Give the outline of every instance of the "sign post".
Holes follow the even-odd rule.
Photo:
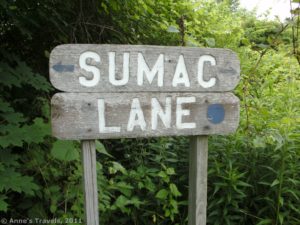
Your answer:
[[[97,178],[96,169],[96,156],[95,141],[93,140],[84,140],[81,142],[82,148],[82,156],[83,174],[84,188],[85,210],[85,218],[86,224],[91,225],[99,225],[98,201],[98,199]]]
[[[217,134],[227,134],[235,131],[239,122],[239,99],[230,92],[238,84],[240,71],[239,61],[235,53],[226,49],[220,49],[127,45],[105,45],[72,44],[57,46],[50,54],[50,80],[54,87],[68,93],[56,93],[51,100],[51,114],[52,132],[55,137],[67,140],[82,140],[82,157],[84,176],[85,208],[87,225],[99,225],[96,166],[95,139],[129,138],[169,136],[191,136],[189,175],[189,225],[206,225],[207,182],[208,135]]]
[[[188,225],[206,225],[207,188],[207,173],[208,151],[208,137],[203,135],[204,136],[197,136],[191,137],[190,143],[191,149],[190,148],[189,165],[189,198],[188,219]]]

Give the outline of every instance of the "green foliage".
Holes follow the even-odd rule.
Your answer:
[[[186,202],[184,199],[180,200],[182,194],[179,185],[178,174],[174,167],[177,164],[186,164],[186,156],[183,156],[182,161],[177,159],[177,155],[172,150],[177,140],[170,137],[170,139],[161,139],[159,144],[156,139],[150,140],[143,139],[135,140],[120,140],[116,142],[106,141],[102,144],[96,142],[98,153],[98,181],[100,189],[99,192],[100,200],[99,198],[101,217],[103,223],[108,224],[115,223],[115,215],[124,214],[118,221],[125,224],[135,221],[140,221],[140,223],[145,224],[152,222],[159,224],[168,221],[174,221],[181,216],[182,224],[186,218],[179,214],[179,207],[186,207]],[[112,143],[116,148],[115,152],[108,152],[107,150]],[[186,155],[186,151],[184,148],[180,151],[182,155]],[[184,145],[179,143],[178,150]],[[187,175],[181,178],[187,181]],[[119,151],[117,146],[120,146]]]
[[[241,118],[239,130],[230,136],[211,136],[209,144],[208,205],[208,224],[257,225],[269,224],[276,225],[283,224],[296,225],[300,223],[300,175],[300,116],[299,49],[297,31],[299,27],[299,17],[297,9],[293,11],[293,19],[284,23],[256,19],[254,14],[240,9],[236,0],[216,1],[212,0],[204,1],[175,0],[161,1],[144,0],[132,1],[104,0],[83,2],[78,0],[71,1],[46,0],[42,1],[12,1],[0,0],[0,92],[0,211],[6,218],[20,216],[28,218],[84,218],[82,183],[82,167],[79,156],[80,147],[78,142],[58,141],[51,137],[49,118],[50,114],[49,98],[54,93],[47,79],[49,52],[57,45],[63,43],[106,43],[176,45],[229,48],[237,52],[241,61],[241,82],[235,91],[241,100]],[[179,225],[187,224],[188,176],[188,159],[189,143],[188,138],[130,139],[96,141],[100,220],[102,224],[174,224]]]
[[[79,148],[76,148],[74,144],[68,142],[68,141],[56,140],[58,141],[54,142],[51,150],[51,153],[53,157],[60,160],[67,161],[78,160],[79,158]]]

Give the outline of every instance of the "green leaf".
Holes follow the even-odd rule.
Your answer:
[[[166,178],[168,177],[166,173],[164,171],[160,171],[158,174],[159,177]]]
[[[165,189],[161,189],[156,195],[155,197],[161,200],[165,200],[166,199],[168,195],[168,191]]]
[[[57,210],[57,206],[54,204],[53,203],[50,207],[50,211],[51,213],[55,213]]]
[[[34,119],[34,124],[24,128],[26,128],[24,131],[24,142],[31,143],[39,143],[43,142],[44,138],[49,135],[51,134],[50,125],[50,123],[44,123],[43,119],[41,118],[38,118]]]
[[[284,215],[281,213],[279,213],[278,216],[280,223],[281,224],[283,224],[284,219]]]
[[[171,193],[176,197],[182,196],[181,195],[181,194],[177,188],[177,186],[175,184],[171,183],[169,187],[170,187]]]
[[[253,187],[253,186],[247,183],[242,181],[238,181],[237,184],[237,185],[245,187]]]
[[[174,175],[175,173],[175,172],[174,168],[167,168],[166,173],[169,175]]]
[[[173,209],[177,210],[178,208],[178,204],[176,200],[172,199],[170,201],[170,205],[172,205]]]
[[[126,170],[120,163],[116,162],[112,162],[113,166],[113,168],[115,171],[119,171],[123,174],[126,174],[128,172]]]
[[[10,113],[14,112],[14,110],[10,104],[2,99],[0,99],[0,111],[6,113]]]
[[[127,197],[131,196],[133,188],[134,187],[130,185],[122,181],[114,184],[113,185],[111,188],[112,189],[118,190],[119,191]]]
[[[138,208],[139,208],[139,206],[143,203],[137,198],[139,197],[134,196],[130,199],[129,199],[126,197],[122,195],[120,195],[117,199],[114,204],[117,208],[121,209],[122,212],[127,212],[127,214],[130,210],[130,207],[127,205],[133,205]],[[126,207],[127,206],[129,207]]]
[[[299,197],[298,196],[295,192],[296,191],[290,190],[286,190],[285,193],[289,193],[298,201],[299,201]]]
[[[242,38],[241,41],[242,44],[245,45],[250,45],[251,44],[248,38]]]
[[[11,150],[5,150],[0,153],[0,163],[2,163],[7,166],[12,166],[16,167],[20,165],[19,164],[18,160],[20,157],[20,155],[18,154],[13,154]],[[1,170],[2,172],[5,168],[4,167],[2,171],[2,167],[1,166]]]
[[[25,122],[26,120],[23,115],[22,113],[14,112],[12,113],[7,113],[3,114],[1,113],[0,115],[3,119],[9,123],[14,124],[19,124]]]
[[[253,146],[256,148],[265,148],[266,146],[265,139],[262,137],[256,136],[254,140],[253,141]]]
[[[110,14],[109,13],[107,6],[103,1],[101,4],[101,6],[104,10],[106,13],[106,14]]]
[[[38,190],[39,188],[33,181],[33,177],[25,176],[24,177],[21,173],[17,172],[12,168],[6,168],[5,170],[0,172],[1,181],[0,184],[0,192],[4,190],[7,191],[11,190],[20,193],[24,193],[32,196],[34,195],[34,191]]]
[[[153,183],[149,177],[146,177],[145,182],[144,180],[144,184],[145,188],[151,192],[154,192],[156,187],[154,183]]]
[[[260,221],[257,225],[262,225],[271,224],[274,222],[270,219],[264,219]]]
[[[280,196],[279,199],[279,205],[282,207],[284,204],[284,198]]]
[[[53,145],[53,146],[51,150],[51,155],[55,158],[63,161],[67,161],[78,160],[79,158],[79,153],[77,148],[75,147],[73,142],[71,141],[57,140]]]
[[[0,137],[0,146],[4,147],[5,148],[11,145],[13,146],[17,146],[21,147],[24,143],[39,143],[43,142],[45,137],[49,135],[50,135],[50,124],[48,123],[44,123],[43,119],[41,118],[37,118],[32,122],[35,122],[31,125],[25,125],[21,127],[19,127],[19,125],[8,124],[0,127],[0,132],[5,134],[1,136]]]
[[[120,195],[115,202],[114,205],[120,209],[121,209],[122,212],[125,213],[123,212],[128,212],[128,208],[127,210],[125,206],[130,203],[129,202],[129,201],[125,196],[121,195]]]
[[[3,62],[0,62],[0,71],[1,75],[0,84],[1,84],[10,88],[14,86],[15,87],[19,87],[19,88],[23,85],[29,85],[35,89],[41,91],[48,92],[53,89],[52,88],[49,84],[49,83],[46,79],[46,78],[39,74],[33,73],[31,68],[23,61],[19,60],[17,57],[13,60],[13,63],[17,65],[14,67],[12,67],[8,64]]]
[[[97,152],[105,155],[111,157],[109,158],[114,158],[112,155],[107,152],[104,146],[100,141],[96,140],[96,148]]]
[[[276,179],[272,182],[271,187],[272,187],[279,184],[280,183],[278,179]]]
[[[134,205],[135,207],[139,208],[140,206],[143,202],[142,202],[137,198],[139,197],[133,196],[130,200],[130,202],[129,200],[130,204]]]
[[[6,196],[2,195],[0,195],[0,213],[2,211],[3,212],[7,212],[8,204],[5,202]]]

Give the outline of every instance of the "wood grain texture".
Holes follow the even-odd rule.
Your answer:
[[[83,176],[84,186],[85,208],[85,224],[90,225],[99,225],[98,202],[97,178],[96,167],[96,156],[95,141],[93,140],[83,140],[81,144],[82,144],[82,154]]]
[[[190,225],[206,225],[206,219],[207,197],[207,174],[208,152],[208,136],[196,136],[191,138],[191,147],[189,161],[189,201],[188,224]]]
[[[231,93],[133,93],[56,93],[51,100],[52,132],[55,137],[62,139],[76,140],[93,139],[127,138],[146,137],[171,136],[210,135],[211,134],[225,134],[234,132],[238,126],[239,120],[239,99]],[[163,109],[166,102],[166,97],[171,98],[171,124],[168,129],[158,117],[157,129],[153,130],[151,125],[151,113],[152,109],[151,102],[151,98],[157,98]],[[146,125],[145,130],[142,130],[140,126],[135,126],[131,132],[127,130],[132,101],[133,98],[138,98],[142,109]],[[182,104],[182,109],[190,111],[190,115],[182,116],[183,123],[195,123],[197,128],[185,129],[178,129],[176,122],[177,99],[185,97],[195,97],[195,103]],[[105,120],[106,126],[113,127],[120,127],[120,132],[108,133],[99,133],[99,122],[98,99],[102,99],[105,103]]]
[[[226,49],[207,48],[185,47],[144,46],[140,45],[108,45],[86,44],[68,44],[66,45],[60,45],[53,49],[50,55],[50,62],[49,66],[50,80],[54,87],[62,91],[70,92],[151,92],[221,92],[233,90],[238,83],[240,78],[240,64],[237,55],[230,50]],[[163,86],[159,88],[156,76],[151,84],[146,79],[142,86],[137,86],[137,69],[138,53],[142,53],[149,68],[152,68],[161,53],[164,55],[164,71]],[[88,61],[87,64],[95,66],[100,70],[100,81],[96,86],[90,87],[82,86],[79,82],[79,77],[84,77],[92,80],[93,74],[83,69],[79,66],[79,58],[81,54],[88,51],[94,52],[100,56],[100,63],[93,60]],[[108,52],[115,52],[116,75],[119,80],[123,77],[123,53],[130,53],[129,64],[129,80],[127,84],[119,86],[112,85],[109,81],[109,61]],[[198,81],[198,65],[199,57],[205,55],[213,56],[216,61],[216,67],[206,63],[204,67],[204,80],[207,81],[211,78],[216,77],[216,84],[209,88],[205,88],[200,85]],[[187,71],[190,81],[190,88],[180,84],[176,87],[172,87],[172,81],[180,55],[183,55]]]

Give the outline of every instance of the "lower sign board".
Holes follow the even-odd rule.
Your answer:
[[[52,131],[54,136],[61,139],[77,140],[94,139],[126,138],[168,136],[185,136],[198,135],[221,134],[231,133],[235,131],[239,122],[239,99],[231,93],[142,93],[58,93],[53,96],[51,103],[52,105]]]

